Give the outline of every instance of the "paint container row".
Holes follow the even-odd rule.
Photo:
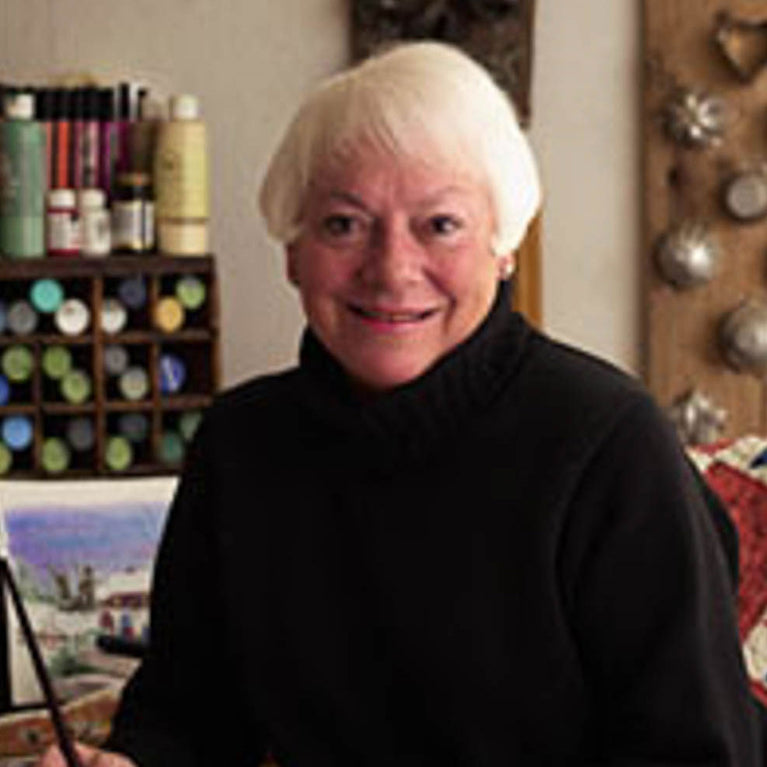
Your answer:
[[[148,287],[146,278],[141,274],[107,281],[100,308],[99,327],[105,334],[116,334],[130,330],[153,328],[168,333],[191,327],[204,327],[209,320],[206,313],[207,289],[205,281],[196,275],[167,276],[162,279],[159,289],[160,293],[151,310],[148,304]],[[2,284],[4,297],[0,299],[0,335],[27,336],[37,332],[79,336],[92,328],[89,296],[85,295],[88,286],[74,281],[67,282],[52,278],[42,278],[37,280]]]
[[[91,416],[54,416],[45,419],[39,443],[36,447],[34,422],[31,416],[16,414],[0,418],[0,475],[32,469],[34,465],[34,453],[39,446],[39,465],[45,474],[57,474],[90,469],[96,458],[97,440],[95,419]],[[145,464],[156,463],[177,469],[183,462],[188,445],[192,440],[202,418],[202,412],[198,408],[183,411],[164,413],[155,452],[152,448],[150,415],[139,412],[112,413],[108,416],[106,433],[101,446],[101,461],[108,472],[125,472]]]

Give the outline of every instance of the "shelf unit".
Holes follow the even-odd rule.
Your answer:
[[[11,345],[24,345],[31,351],[34,362],[32,375],[26,383],[12,385],[9,403],[0,406],[0,422],[9,415],[26,415],[32,419],[34,436],[29,449],[13,453],[14,462],[6,477],[13,478],[147,475],[176,473],[178,462],[166,463],[160,458],[163,433],[176,428],[181,413],[205,409],[220,384],[219,310],[217,278],[213,256],[187,258],[155,255],[139,256],[114,255],[104,258],[47,258],[23,261],[0,260],[0,297],[7,305],[17,299],[27,298],[32,284],[43,277],[59,280],[67,298],[80,298],[90,309],[89,327],[80,335],[65,335],[57,330],[52,315],[42,314],[33,334],[12,334],[7,327],[0,334],[0,356]],[[92,449],[82,452],[72,451],[73,461],[67,469],[54,475],[44,470],[41,461],[42,442],[48,437],[61,436],[68,419],[83,415],[93,420],[95,442]],[[41,361],[45,349],[54,345],[67,347],[76,365],[87,372],[92,382],[92,394],[82,405],[64,401],[55,383],[44,374]],[[186,275],[195,275],[205,284],[206,299],[200,307],[185,314],[184,324],[175,332],[164,332],[155,323],[155,312],[159,299],[173,294],[176,280]],[[121,414],[134,412],[146,413],[150,426],[147,438],[133,446],[135,459],[127,469],[115,471],[105,462],[105,448]],[[128,351],[131,362],[147,370],[150,382],[147,396],[135,401],[122,398],[114,380],[104,369],[104,350],[111,345],[121,345]],[[127,323],[119,333],[109,333],[102,329],[100,318],[105,299],[115,297],[120,280],[138,277],[144,279],[148,298],[143,308],[129,311]],[[166,352],[182,358],[186,368],[186,384],[174,395],[163,394],[160,385],[160,358]]]

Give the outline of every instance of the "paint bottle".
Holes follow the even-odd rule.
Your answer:
[[[84,158],[84,131],[85,127],[84,112],[84,88],[78,87],[69,90],[69,107],[70,137],[69,152],[70,156],[69,169],[69,187],[75,189],[81,188],[83,184]]]
[[[97,87],[90,86],[83,89],[83,122],[81,147],[82,157],[82,182],[80,188],[93,188],[97,186],[99,179],[99,96]]]
[[[205,303],[207,290],[204,281],[199,277],[195,275],[186,275],[181,277],[176,281],[174,291],[185,310],[194,311],[200,308]]]
[[[108,468],[114,471],[124,471],[130,468],[134,457],[132,444],[125,437],[117,435],[108,436],[105,447],[104,459]]]
[[[65,441],[58,437],[49,437],[43,440],[40,456],[41,465],[44,471],[52,474],[64,472],[69,467],[71,459],[71,450]]]
[[[33,120],[34,102],[32,95],[24,93],[6,99],[5,110],[6,117],[0,124],[0,167],[2,174],[0,181],[0,253],[13,258],[42,257],[45,253],[44,198],[45,194],[45,135],[42,126]]]
[[[151,251],[154,245],[154,217],[155,213],[150,176],[142,173],[124,173],[117,176],[112,205],[112,241],[114,252],[138,254]]]
[[[109,213],[105,207],[106,197],[104,190],[100,188],[81,189],[78,196],[80,223],[82,236],[81,251],[84,256],[93,257],[101,257],[109,255],[111,251],[111,222]]]
[[[189,94],[170,98],[170,119],[159,124],[155,157],[155,183],[158,237],[158,248],[163,253],[186,256],[205,255],[209,250],[209,193],[207,141],[206,125],[199,119],[199,107],[197,99]]]
[[[53,171],[52,188],[68,188],[70,171],[70,139],[71,127],[69,119],[69,92],[63,88],[54,89],[53,98]]]
[[[53,314],[64,300],[64,289],[62,284],[59,280],[52,278],[40,278],[33,281],[30,287],[29,294],[29,299],[35,309],[39,312],[46,314]]]
[[[48,255],[58,257],[79,255],[81,248],[81,225],[75,189],[67,188],[56,188],[47,193],[46,222],[46,242]]]
[[[160,390],[163,395],[171,395],[176,394],[182,390],[187,378],[187,368],[185,362],[176,354],[164,352],[160,354],[158,366],[160,382]]]
[[[5,445],[11,450],[17,452],[25,450],[31,446],[34,438],[34,433],[32,419],[24,415],[12,415],[4,418],[0,427],[0,437]]]
[[[117,127],[116,134],[117,140],[116,163],[116,173],[123,173],[128,172],[130,168],[129,155],[128,134],[131,117],[131,101],[130,84],[123,82],[118,85],[117,100]]]
[[[10,304],[7,315],[7,322],[9,331],[14,335],[25,336],[31,335],[37,328],[39,320],[39,316],[30,302],[25,299],[17,299]]]
[[[155,304],[153,320],[156,327],[163,332],[168,333],[172,333],[179,330],[183,327],[185,319],[185,311],[183,306],[176,296],[163,296]]]
[[[151,176],[154,171],[154,158],[159,118],[159,110],[157,104],[149,99],[149,94],[147,88],[140,88],[138,92],[137,105],[137,119],[129,122],[127,130],[128,156],[131,171],[145,173]]]
[[[0,356],[0,370],[12,384],[25,383],[31,379],[34,371],[34,357],[31,349],[25,345],[14,344],[7,347]]]
[[[46,189],[50,189],[53,185],[54,172],[53,157],[54,121],[53,120],[53,91],[48,88],[40,88],[35,95],[35,119],[42,125],[45,136],[45,175]]]
[[[60,381],[68,373],[73,369],[73,358],[70,350],[65,346],[56,344],[45,348],[41,358],[41,364],[43,371],[47,377]]]
[[[115,171],[117,151],[117,125],[115,120],[114,93],[111,88],[101,88],[98,94],[99,114],[99,173],[98,186],[104,191],[107,200],[111,200]]]
[[[92,391],[92,382],[89,373],[80,368],[71,368],[60,380],[60,391],[62,396],[65,401],[71,404],[82,404],[90,399]]]

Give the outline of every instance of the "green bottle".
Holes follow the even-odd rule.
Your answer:
[[[7,98],[5,104],[6,119],[0,123],[0,253],[11,258],[41,257],[45,255],[44,220],[45,176],[45,139],[43,126],[33,120],[34,102],[32,94],[22,93]]]

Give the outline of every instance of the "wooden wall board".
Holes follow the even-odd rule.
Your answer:
[[[764,379],[729,368],[722,355],[718,333],[723,317],[748,296],[767,299],[767,219],[746,224],[735,221],[722,205],[722,186],[732,173],[741,167],[767,161],[767,67],[748,83],[739,77],[714,40],[720,11],[725,10],[734,17],[767,22],[766,0],[643,0],[643,259],[643,290],[645,298],[644,371],[649,388],[666,407],[696,386],[729,414],[723,436],[767,431],[766,389]],[[705,220],[723,248],[719,274],[709,283],[684,290],[676,289],[662,279],[655,262],[656,245],[665,231],[689,217]],[[726,100],[730,117],[723,140],[717,147],[688,148],[669,138],[661,117],[674,86],[701,88]]]

